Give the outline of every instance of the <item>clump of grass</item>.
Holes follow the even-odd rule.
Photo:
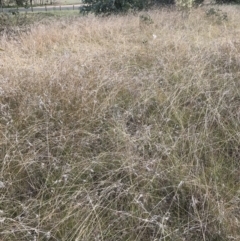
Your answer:
[[[239,203],[240,199],[239,182],[240,128],[239,89],[240,45],[237,41],[239,37],[239,14],[234,14],[236,10],[228,9],[229,21],[220,23],[210,22],[202,9],[192,10],[188,19],[183,21],[180,12],[165,10],[148,12],[153,23],[140,27],[138,16],[122,16],[105,18],[89,17],[62,19],[45,23],[35,22],[28,33],[21,33],[20,38],[9,40],[7,35],[3,35],[0,40],[0,67],[0,158],[0,238],[4,240],[185,240],[236,240],[240,238],[239,225]]]

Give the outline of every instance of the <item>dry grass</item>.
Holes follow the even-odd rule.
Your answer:
[[[68,18],[42,23],[35,23],[27,33],[22,33],[10,39],[5,33],[0,40],[0,73],[0,239],[7,241],[22,240],[111,241],[182,240],[189,241],[240,240],[240,163],[240,15],[238,9],[227,7],[228,21],[220,21],[213,17],[207,18],[203,9],[193,10],[188,19],[183,19],[181,13],[164,9],[150,12],[153,23],[141,22],[138,16],[99,18],[92,17]]]

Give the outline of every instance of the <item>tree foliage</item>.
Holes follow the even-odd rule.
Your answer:
[[[85,5],[81,7],[80,8],[80,13],[86,14],[90,12],[92,12],[96,14],[97,15],[108,15],[112,13],[125,13],[129,11],[130,9],[133,10],[146,10],[151,7],[155,5],[163,5],[167,6],[172,5],[176,5],[181,9],[189,9],[193,7],[198,6],[204,2],[204,0],[82,0]],[[240,1],[240,0],[231,0],[234,1]],[[231,1],[229,0],[222,0],[225,1]]]
[[[240,4],[240,0],[216,0],[216,3],[219,4]]]
[[[112,13],[122,13],[126,12],[131,9],[134,10],[141,10],[146,9],[155,4],[174,4],[174,0],[83,0],[83,3],[87,5],[80,8],[80,12],[83,13],[93,12],[97,15],[100,14],[104,14],[104,15]]]

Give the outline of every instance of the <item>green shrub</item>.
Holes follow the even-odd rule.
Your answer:
[[[126,12],[131,8],[137,9],[141,10],[142,9],[147,5],[147,1],[143,0],[125,0],[127,1],[121,0],[83,0],[83,3],[87,4],[87,6],[84,6],[80,8],[80,12],[82,13],[93,12],[97,15],[100,14],[105,14],[122,12]]]
[[[219,4],[227,4],[231,3],[236,4],[240,4],[240,0],[216,0],[216,3]]]
[[[205,13],[206,17],[210,19],[214,22],[221,23],[223,21],[227,21],[228,19],[227,13],[222,11],[223,10],[212,8],[208,9]]]
[[[196,6],[198,6],[204,2],[204,0],[175,0],[175,2],[176,6],[182,10],[186,10]]]
[[[87,14],[85,13],[91,12],[95,13],[97,15],[101,14],[103,15],[107,15],[113,13],[125,13],[131,9],[132,10],[140,10],[147,9],[155,4],[160,4],[165,5],[174,4],[174,0],[83,0],[83,3],[87,5],[80,7],[80,13]]]

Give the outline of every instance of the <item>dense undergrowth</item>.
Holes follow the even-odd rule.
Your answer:
[[[239,10],[225,7],[229,20],[223,21],[206,16],[204,9],[193,10],[186,19],[180,13],[165,9],[148,13],[152,21],[145,21],[140,17],[131,15],[105,18],[88,17],[63,19],[43,23],[35,22],[28,31],[10,39],[7,33],[1,34],[0,43],[0,92],[0,239],[5,241],[24,240],[50,240],[83,241],[102,240],[106,241],[187,240],[201,241],[240,240],[240,234],[240,162],[240,41]]]

